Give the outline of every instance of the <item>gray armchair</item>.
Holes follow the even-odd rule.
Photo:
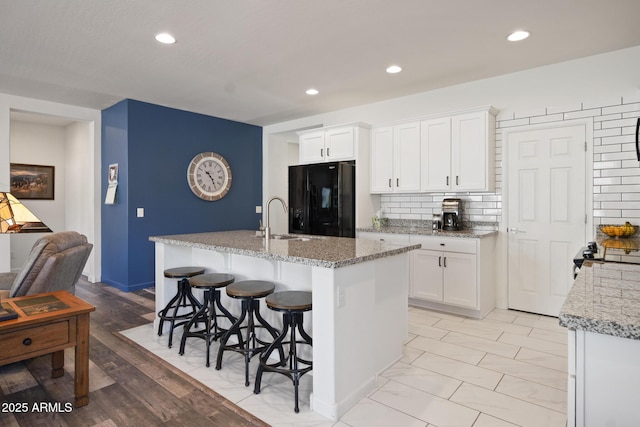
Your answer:
[[[0,273],[0,299],[61,290],[66,290],[74,294],[76,284],[83,270],[92,249],[93,245],[87,242],[87,237],[74,231],[66,231],[47,235],[41,238],[34,244],[27,260],[21,270],[17,273]]]

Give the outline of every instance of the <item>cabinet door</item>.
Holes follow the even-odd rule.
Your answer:
[[[325,147],[325,131],[315,131],[317,132],[312,132],[301,135],[299,139],[299,157],[300,163],[315,163],[324,161],[325,157],[324,147]]]
[[[420,122],[414,122],[395,126],[393,134],[394,156],[393,155],[394,166],[393,170],[394,176],[393,184],[395,191],[402,192],[415,192],[420,191]]]
[[[478,112],[452,117],[452,189],[458,191],[488,190],[488,169],[487,112]]]
[[[443,301],[443,253],[438,251],[424,250],[415,250],[411,252],[410,261],[410,297],[441,302]]]
[[[421,122],[421,142],[420,146],[421,168],[421,191],[434,191],[447,190],[451,189],[451,118],[440,118]]]
[[[476,309],[478,306],[476,255],[450,252],[443,252],[443,259],[444,273],[443,300],[445,303],[457,305]]]
[[[330,129],[325,132],[325,138],[324,142],[325,146],[325,160],[329,161],[350,160],[354,158],[354,127],[346,127],[344,128]]]
[[[393,191],[392,183],[393,177],[393,156],[394,152],[393,145],[393,128],[389,126],[373,129],[371,139],[371,150],[370,189],[371,193],[388,193]]]

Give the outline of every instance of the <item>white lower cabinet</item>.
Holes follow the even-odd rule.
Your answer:
[[[640,341],[636,340],[581,330],[569,330],[568,349],[568,398],[567,407],[569,427],[631,426],[639,426],[640,414],[639,400],[640,392]]]
[[[477,239],[453,239],[411,236],[411,243],[421,243],[424,249],[414,250],[411,254],[411,268],[410,297],[460,306],[478,310],[477,266]],[[443,249],[448,249],[448,247],[465,252],[455,252]],[[436,248],[442,248],[441,250],[433,250]]]
[[[410,252],[410,276],[409,303],[415,306],[434,309],[478,318],[482,318],[495,307],[495,235],[478,238],[447,237],[367,232],[358,232],[358,238],[381,240],[395,245],[421,244],[422,248]]]

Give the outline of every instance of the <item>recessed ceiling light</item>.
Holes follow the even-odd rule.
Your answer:
[[[529,37],[530,33],[526,31],[522,30],[517,30],[510,34],[507,38],[510,41],[520,41],[525,39]]]
[[[155,36],[156,40],[161,43],[168,44],[173,44],[177,41],[176,40],[171,34],[165,33],[160,33]]]
[[[396,65],[390,65],[386,70],[387,73],[393,74],[398,73],[402,71],[402,69],[400,66]]]
[[[306,91],[306,94],[311,95],[316,95],[320,92],[317,89],[311,88]]]

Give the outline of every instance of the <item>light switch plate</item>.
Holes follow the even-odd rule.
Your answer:
[[[256,206],[256,213],[258,214],[262,213],[262,206]]]
[[[144,216],[144,208],[137,208],[137,217],[139,218],[143,218]]]

